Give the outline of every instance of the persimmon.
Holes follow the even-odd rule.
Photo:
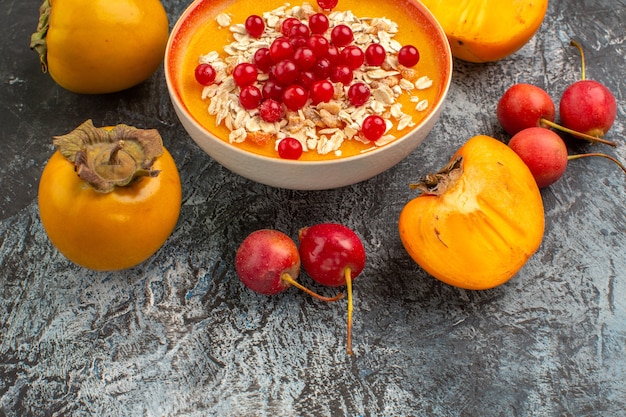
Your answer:
[[[146,80],[156,71],[163,61],[169,34],[169,25],[166,12],[160,0],[97,0],[86,2],[78,0],[44,0],[40,8],[40,20],[36,31],[31,37],[31,48],[39,54],[43,72],[48,72],[55,82],[69,91],[85,94],[100,94],[116,92],[132,87]]]
[[[465,289],[478,290],[493,288],[506,282],[516,274],[540,246],[544,231],[544,210],[541,194],[533,176],[523,160],[505,144],[488,136],[480,135],[470,139],[455,153],[446,167],[437,173],[429,175],[421,182],[411,186],[422,191],[420,195],[406,204],[399,217],[399,232],[402,243],[413,260],[432,276],[448,284]]]
[[[447,36],[454,56],[462,60],[476,63],[480,63],[500,60],[514,53],[526,44],[538,30],[543,20],[547,10],[548,0],[518,0],[514,1],[506,0],[422,0],[422,2],[438,20]]]
[[[90,269],[111,271],[134,267],[152,256],[165,242],[177,224],[181,203],[181,186],[179,174],[172,156],[162,144],[162,138],[155,129],[139,129],[125,125],[118,125],[114,127],[96,128],[89,119],[73,131],[65,135],[54,137],[53,142],[57,149],[48,161],[41,175],[38,193],[38,204],[41,221],[50,240],[65,257],[77,264]]]

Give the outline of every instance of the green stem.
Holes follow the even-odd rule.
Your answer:
[[[340,293],[332,297],[328,297],[322,296],[309,289],[302,285],[293,278],[290,274],[285,272],[281,276],[282,280],[299,289],[319,300],[327,302],[332,302],[337,301],[343,298],[345,294]]]
[[[601,153],[584,153],[586,154],[581,154],[569,155],[567,160],[571,160],[580,159],[584,157],[588,157],[593,156],[603,157],[610,160],[619,166],[626,175],[626,168],[620,161],[613,157],[609,155]]]
[[[585,59],[584,52],[581,45],[577,42],[571,39],[570,44],[571,46],[575,46],[578,49],[581,56],[582,63],[581,66],[581,79],[583,80],[587,79],[586,78]]]

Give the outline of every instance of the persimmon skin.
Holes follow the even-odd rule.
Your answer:
[[[77,0],[51,0],[49,27],[46,36],[48,70],[54,81],[64,88],[75,93],[90,94],[101,94],[121,91],[134,86],[148,79],[162,63],[169,34],[169,22],[164,8],[159,0],[94,0],[87,3]]]
[[[430,10],[440,23],[449,40],[453,56],[462,60],[475,63],[480,63],[496,61],[504,58],[514,53],[524,46],[534,35],[541,25],[547,10],[548,0],[521,0],[517,1],[487,0],[422,0],[423,4]]]
[[[482,290],[496,287],[510,280],[536,251],[541,243],[544,231],[544,212],[542,198],[534,178],[525,164],[507,145],[493,138],[481,135],[471,138],[456,153],[451,160],[461,157],[460,174],[441,195],[422,194],[405,205],[399,217],[399,232],[402,243],[413,260],[432,276],[450,285],[471,290]]]
[[[77,176],[73,164],[56,151],[51,157],[43,170],[39,186],[38,204],[41,221],[50,240],[64,256],[73,262],[86,268],[102,271],[122,270],[136,266],[149,258],[163,245],[176,226],[181,206],[181,185],[178,170],[170,153],[164,147],[163,154],[153,163],[153,169],[162,171],[155,177],[146,177],[127,187],[117,187],[113,192],[99,193]]]

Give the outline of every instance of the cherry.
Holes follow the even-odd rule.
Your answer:
[[[515,134],[509,142],[509,146],[524,162],[528,167],[532,174],[539,188],[544,188],[554,183],[564,174],[569,160],[578,159],[585,157],[597,156],[606,158],[614,162],[626,173],[626,167],[612,156],[600,153],[591,153],[568,155],[566,145],[558,134],[551,130],[540,127],[531,127],[522,130]]]
[[[239,63],[234,69],[232,75],[236,84],[240,87],[244,87],[252,84],[257,80],[258,72],[256,66],[250,63]]]
[[[249,110],[258,108],[261,103],[263,97],[261,91],[256,86],[252,85],[248,85],[241,89],[239,96],[239,100],[242,107]]]
[[[286,137],[279,142],[277,148],[279,156],[283,159],[288,159],[295,160],[299,159],[303,152],[303,148],[301,142],[296,139],[292,137]]]
[[[250,15],[246,20],[244,24],[247,32],[249,35],[255,38],[259,38],[263,34],[265,27],[264,20],[260,16],[256,15]]]
[[[288,87],[284,90],[282,99],[283,103],[289,110],[296,111],[302,109],[306,103],[308,99],[308,94],[307,90],[303,87],[297,84],[293,84]]]
[[[299,284],[296,280],[300,272],[301,263],[298,249],[294,241],[285,234],[279,231],[271,229],[260,229],[249,234],[239,246],[235,256],[235,269],[242,283],[248,288],[255,292],[266,295],[273,295],[284,291],[291,286],[295,286],[310,295],[322,301],[335,301],[343,297],[343,293],[333,297],[324,297],[319,295]]]
[[[357,106],[361,106],[366,103],[370,96],[371,92],[369,88],[366,84],[362,82],[357,82],[359,83],[355,83],[349,87],[347,95],[349,100],[352,105]]]
[[[561,124],[570,129],[597,137],[602,137],[611,128],[616,117],[617,111],[616,99],[607,87],[596,81],[586,79],[585,70],[584,53],[581,46],[576,41],[571,41],[571,45],[576,46],[580,52],[582,63],[582,78],[568,87],[564,92],[560,100],[559,111]]]
[[[334,88],[333,84],[329,81],[324,79],[325,80],[318,80],[313,83],[310,88],[310,97],[313,105],[319,104],[321,102],[329,102],[333,98],[334,92]]]
[[[348,66],[350,69],[355,70],[362,66],[365,60],[365,55],[361,48],[355,45],[349,45],[341,50],[340,55],[340,62]]]
[[[420,56],[418,49],[412,45],[405,45],[399,50],[398,55],[398,63],[406,67],[413,67],[419,62]]]
[[[575,137],[585,139],[591,142],[601,142],[615,147],[617,143],[596,137],[567,128],[554,122],[555,112],[554,104],[547,92],[539,87],[530,84],[520,83],[508,88],[498,102],[496,112],[497,117],[501,125],[508,134],[513,135],[524,129],[532,127],[550,127],[570,134]]]
[[[272,123],[277,122],[281,120],[283,116],[283,109],[280,103],[273,99],[265,99],[261,104],[259,108],[259,114],[262,119],[267,122]]]
[[[313,34],[322,34],[326,32],[329,28],[330,23],[328,17],[323,13],[317,13],[309,16],[309,25],[310,29]]]
[[[317,3],[319,7],[325,10],[331,10],[338,5],[338,0],[317,0]]]
[[[209,85],[213,83],[216,77],[216,72],[213,66],[207,63],[203,63],[196,66],[194,73],[196,81],[200,84],[205,86]]]
[[[560,178],[566,170],[568,159],[568,152],[565,144],[559,135],[552,131],[541,127],[531,127],[522,130],[515,134],[509,142],[509,146],[525,162],[532,174],[539,188],[543,188],[549,186]]]
[[[369,45],[366,49],[365,54],[365,60],[367,65],[374,66],[381,66],[384,62],[386,58],[386,52],[383,46],[376,43],[374,43]]]
[[[339,48],[344,47],[350,44],[354,39],[353,31],[350,27],[344,24],[339,24],[334,27],[331,31],[331,40],[334,45]]]
[[[343,225],[334,223],[322,223],[302,228],[298,233],[300,245],[299,251],[302,265],[309,276],[318,283],[328,286],[347,286],[348,300],[347,339],[347,353],[352,355],[352,314],[353,310],[352,289],[352,280],[358,276],[364,268],[366,259],[364,247],[359,237],[349,228]]]
[[[386,130],[386,122],[381,116],[374,114],[375,115],[370,115],[365,118],[362,124],[361,132],[370,141],[374,142],[381,138]]]

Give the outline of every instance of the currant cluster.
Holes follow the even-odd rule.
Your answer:
[[[232,76],[239,89],[239,100],[242,107],[248,110],[258,109],[260,118],[269,123],[280,121],[287,111],[298,111],[310,102],[314,105],[332,100],[335,93],[335,85],[339,83],[348,87],[347,98],[350,104],[357,107],[365,104],[371,96],[370,88],[365,82],[355,81],[354,72],[363,66],[382,66],[387,57],[387,52],[380,44],[372,43],[364,50],[354,43],[354,33],[348,25],[340,24],[330,27],[330,21],[325,13],[320,12],[309,16],[308,22],[292,17],[285,18],[280,25],[280,36],[273,40],[269,47],[262,47],[255,51],[252,61],[238,64],[233,70]],[[377,141],[386,131],[385,121],[378,115],[370,115],[364,121],[360,132],[370,141]],[[401,47],[397,57],[399,65],[411,67],[419,62],[419,50],[411,44]],[[280,158],[297,159],[302,155],[302,147],[297,139],[287,137],[287,142],[278,148]],[[257,15],[250,15],[245,22],[246,31],[252,38],[260,38],[266,30],[264,19]],[[215,81],[215,69],[209,64],[199,64],[195,73],[197,81],[203,85],[209,85]],[[266,75],[262,83],[257,82],[261,73]]]

